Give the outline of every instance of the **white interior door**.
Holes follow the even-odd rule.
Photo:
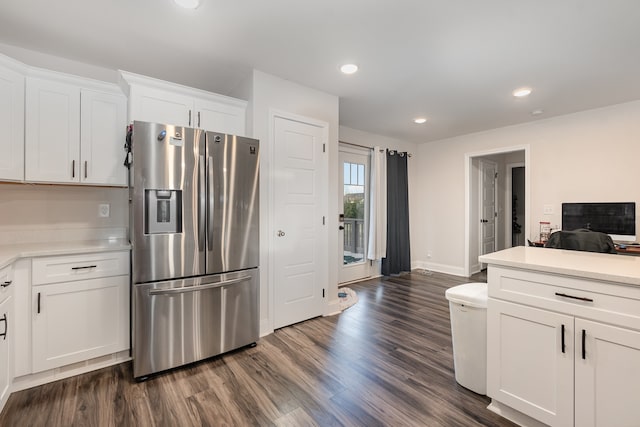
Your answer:
[[[347,147],[341,146],[339,154],[339,200],[339,208],[341,216],[339,235],[339,246],[338,251],[340,268],[338,273],[339,284],[369,277],[369,263],[366,258],[367,245],[369,192],[369,153]]]
[[[326,127],[275,116],[273,125],[274,133],[274,210],[273,220],[274,320],[274,328],[278,328],[321,315],[324,307],[323,297],[327,274],[326,250],[327,240],[324,214],[327,160],[323,148],[326,141]]]
[[[493,162],[485,160],[480,160],[480,172],[481,176],[480,185],[480,226],[480,255],[494,252],[496,248],[496,234],[497,230],[496,225],[496,207],[497,199],[496,195],[497,183],[497,164]]]

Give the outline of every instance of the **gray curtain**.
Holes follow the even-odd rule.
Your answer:
[[[403,152],[387,151],[387,243],[386,258],[382,258],[382,274],[386,276],[411,270],[409,230],[408,181],[407,166],[408,154]]]

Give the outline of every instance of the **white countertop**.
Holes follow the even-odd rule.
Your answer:
[[[492,265],[497,265],[559,274],[634,285],[640,286],[640,256],[632,256],[616,254],[606,254],[568,250],[520,246],[480,256],[478,261]]]
[[[69,242],[53,242],[37,243],[2,245],[0,247],[0,269],[6,266],[21,258],[27,258],[57,255],[66,255],[124,250],[129,250],[131,247],[127,239],[111,239],[109,240],[100,240]]]

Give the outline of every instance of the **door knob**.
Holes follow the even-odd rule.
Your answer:
[[[278,230],[277,235],[279,237],[281,237],[285,236],[285,232],[281,230]]]
[[[339,230],[344,230],[344,226],[340,225],[339,228]]]

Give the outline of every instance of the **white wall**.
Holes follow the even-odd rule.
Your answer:
[[[128,190],[124,188],[22,184],[10,184],[2,183],[0,187],[0,243],[6,244],[103,239],[111,237],[127,237],[126,232],[128,225]],[[104,203],[110,204],[110,215],[107,219],[98,216],[98,205]]]
[[[27,65],[70,74],[74,75],[103,81],[111,83],[117,83],[118,79],[118,74],[117,70],[113,70],[46,54],[18,47],[0,43],[0,52]]]
[[[343,142],[351,143],[369,147],[379,146],[383,148],[407,152],[412,155],[408,162],[409,209],[411,254],[412,260],[412,268],[420,267],[413,262],[414,258],[415,242],[419,239],[422,228],[421,212],[418,209],[419,204],[413,202],[420,194],[417,188],[418,168],[414,166],[418,163],[419,152],[417,144],[383,136],[343,126],[340,126],[339,133],[339,140]],[[338,195],[342,195],[342,190],[336,185],[335,191],[330,192],[331,196],[335,198],[337,204],[339,199]],[[380,275],[380,263],[372,274]],[[335,251],[341,251],[341,248],[336,246]],[[335,171],[336,176],[340,172],[337,168]],[[341,268],[337,264],[336,269]]]
[[[261,211],[260,232],[261,245],[260,254],[260,279],[261,283],[260,302],[260,332],[262,336],[273,331],[272,297],[273,285],[269,281],[270,274],[269,269],[270,255],[268,251],[270,238],[268,213],[272,210],[269,204],[269,179],[272,173],[270,161],[272,140],[269,133],[270,125],[269,120],[270,112],[275,110],[329,123],[329,132],[327,144],[328,158],[328,190],[325,202],[328,214],[326,229],[328,240],[328,253],[325,259],[331,259],[337,244],[337,232],[338,222],[336,214],[338,207],[336,198],[327,196],[336,192],[338,179],[337,174],[338,154],[338,97],[314,90],[298,84],[255,70],[252,81],[244,83],[245,87],[236,89],[237,93],[250,94],[248,117],[252,118],[251,128],[253,137],[261,140],[260,149],[261,175],[260,180],[260,207]],[[326,314],[336,311],[339,303],[337,295],[337,270],[331,266],[325,266],[328,272],[327,295],[328,299]]]
[[[532,234],[538,232],[538,221],[547,220],[554,224],[561,224],[561,202],[640,201],[640,189],[634,176],[640,157],[640,100],[604,108],[458,137],[420,145],[418,160],[418,195],[413,199],[423,217],[425,231],[420,233],[413,256],[416,261],[429,262],[433,269],[440,268],[444,271],[464,271],[465,189],[465,154],[517,146],[530,146],[530,216],[527,220]],[[543,215],[543,205],[553,205],[554,215]],[[432,255],[431,259],[426,258],[428,253]]]

